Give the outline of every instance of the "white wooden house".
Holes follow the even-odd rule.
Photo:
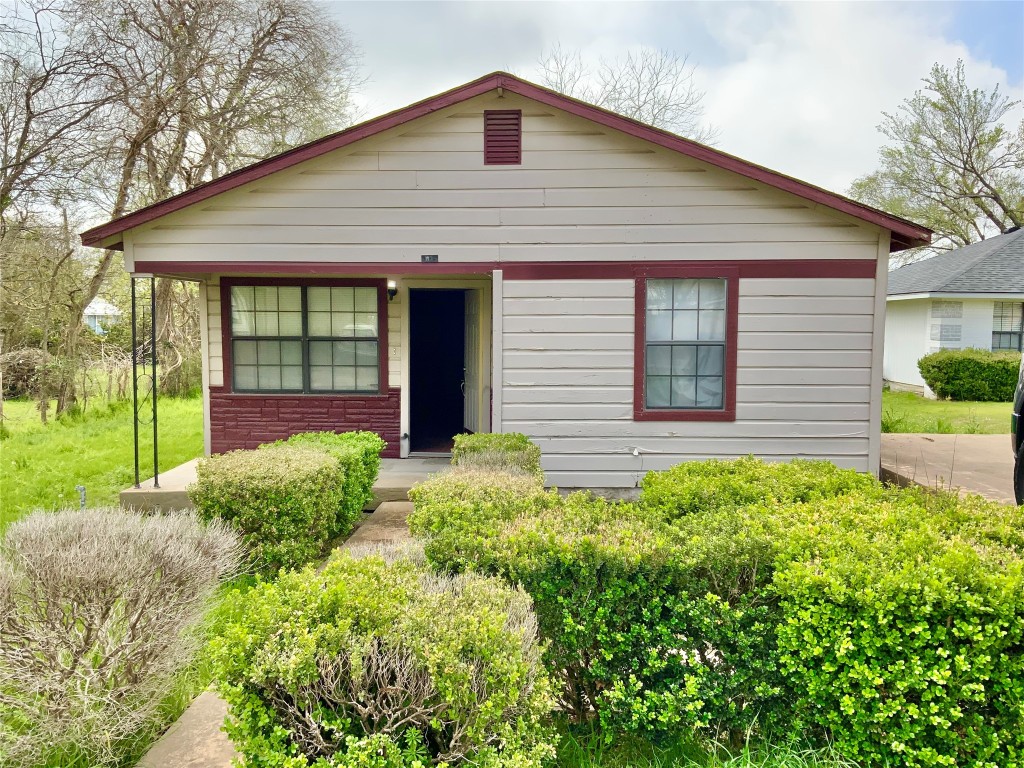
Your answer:
[[[944,349],[976,349],[1021,351],[1024,347],[1024,229],[1018,229],[905,266],[890,273],[886,325],[886,342],[883,370],[885,380],[894,388],[931,395],[917,367],[917,361],[927,354]]]
[[[691,459],[755,454],[769,459],[813,456],[872,473],[878,470],[882,351],[888,253],[929,241],[929,230],[778,173],[508,76],[500,72],[275,157],[84,233],[87,246],[122,248],[129,271],[198,280],[203,308],[203,367],[208,451],[223,452],[309,429],[374,429],[386,437],[390,457],[446,451],[456,431],[521,431],[540,444],[549,482],[564,487],[634,487],[644,472]]]

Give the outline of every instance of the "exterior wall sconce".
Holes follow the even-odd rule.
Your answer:
[[[387,294],[389,302],[393,301],[397,295],[398,291],[396,281],[390,279],[387,283]]]

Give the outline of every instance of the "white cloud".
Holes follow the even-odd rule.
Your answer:
[[[1006,72],[974,57],[962,43],[945,39],[932,5],[896,6],[879,3],[805,3],[770,6],[724,6],[707,27],[725,49],[731,63],[703,71],[708,118],[721,129],[718,145],[723,150],[836,191],[845,191],[854,178],[874,169],[883,138],[877,131],[883,111],[892,112],[921,85],[934,62],[953,67],[958,59],[964,59],[969,83],[984,90],[1008,81]]]

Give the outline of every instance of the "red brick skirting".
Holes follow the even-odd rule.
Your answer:
[[[365,397],[352,396],[233,394],[218,388],[210,388],[210,424],[212,453],[219,453],[236,449],[253,449],[262,444],[307,431],[342,431],[364,430],[377,432],[388,444],[382,456],[396,459],[399,455],[400,421],[400,389],[390,389],[386,395]]]

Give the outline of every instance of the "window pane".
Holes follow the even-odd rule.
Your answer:
[[[647,280],[647,300],[646,305],[649,310],[654,309],[669,309],[672,305],[672,280]]]
[[[723,404],[723,379],[720,377],[699,377],[697,380],[696,399],[696,406],[706,408],[722,408]]]
[[[696,403],[695,397],[696,377],[690,376],[681,377],[679,376],[673,376],[671,380],[671,405],[674,407],[693,407]]]
[[[253,312],[245,311],[232,308],[232,334],[236,336],[250,336],[255,335],[255,316]]]
[[[373,312],[376,313],[378,305],[377,296],[377,289],[368,287],[355,289],[355,311]]]
[[[254,287],[255,301],[255,308],[259,311],[278,311],[278,291],[277,287],[257,286]]]
[[[303,386],[302,375],[302,366],[284,366],[281,368],[282,374],[282,389],[302,390]]]
[[[332,335],[336,337],[350,337],[355,335],[354,322],[354,313],[348,312],[338,312],[336,311],[332,313]]]
[[[280,350],[280,342],[276,341],[260,341],[258,344],[258,363],[261,365],[277,365],[281,363]]]
[[[699,303],[701,309],[725,309],[726,301],[725,280],[717,279],[711,280],[705,279],[699,281]]]
[[[696,372],[696,348],[692,346],[675,346],[672,351],[672,369],[671,371],[673,375],[688,375],[693,376]]]
[[[307,302],[309,312],[330,312],[330,289],[322,287],[309,287],[307,290]]]
[[[237,365],[255,365],[257,362],[257,342],[253,341],[240,341],[234,341],[233,349],[234,351],[234,363]]]
[[[318,366],[323,365],[328,366],[332,364],[332,342],[318,341],[310,341],[309,346],[310,364]]]
[[[699,305],[698,302],[698,287],[700,281],[694,280],[674,280],[673,307],[677,309],[697,309]]]
[[[255,309],[254,302],[254,288],[251,286],[233,286],[231,289],[231,301],[233,309],[241,311],[252,311]]]
[[[344,391],[351,391],[356,389],[356,369],[353,367],[344,366],[334,367],[333,385],[335,390]]]
[[[284,365],[302,365],[302,343],[299,341],[283,341],[281,344],[281,360]]]
[[[724,347],[716,346],[702,346],[697,349],[697,361],[696,372],[701,375],[722,375],[724,371]]]
[[[649,341],[667,341],[672,339],[672,312],[669,310],[647,310],[646,339]]]
[[[698,338],[697,331],[698,315],[697,311],[689,310],[678,310],[673,313],[673,327],[672,336],[673,340],[695,340]]]
[[[279,318],[279,334],[283,336],[301,336],[302,332],[302,317],[301,312],[280,312],[278,316]]]
[[[355,365],[356,361],[356,342],[334,342],[333,346],[334,351],[333,358],[334,365]]]
[[[672,346],[647,346],[646,353],[647,357],[646,362],[646,370],[648,375],[668,375],[671,371],[671,366]]]
[[[312,390],[323,391],[327,391],[333,389],[333,369],[328,366],[310,366],[310,386]]]
[[[377,342],[361,342],[356,345],[356,363],[361,366],[373,365],[375,368],[378,363],[378,347]]]
[[[351,312],[355,310],[354,299],[354,289],[350,287],[336,287],[331,289],[332,300],[332,310],[336,312],[340,311],[347,312]]]
[[[302,308],[301,305],[301,288],[297,287],[282,287],[278,289],[278,297],[279,309],[283,311],[289,311],[300,312]]]
[[[725,314],[724,310],[702,310],[700,313],[699,330],[699,334],[698,338],[702,340],[725,340]]]
[[[355,314],[355,336],[368,337],[376,337],[378,333],[377,321],[377,317],[376,313],[364,313]]]
[[[278,316],[276,312],[266,312],[258,311],[256,314],[256,324],[255,335],[260,336],[278,336]]]
[[[234,368],[234,384],[235,388],[245,390],[252,390],[257,388],[257,367],[248,365],[236,365]]]
[[[372,367],[361,366],[356,368],[357,374],[357,389],[361,391],[376,391],[378,388],[378,370],[376,366]]]
[[[258,387],[262,390],[277,390],[281,389],[281,370],[279,366],[266,366],[262,365],[258,367]]]
[[[308,332],[310,336],[331,336],[331,316],[329,312],[323,312],[317,311],[308,313]]]
[[[664,408],[670,406],[670,377],[658,376],[651,376],[647,378],[646,391],[646,401],[647,407],[654,408]]]

